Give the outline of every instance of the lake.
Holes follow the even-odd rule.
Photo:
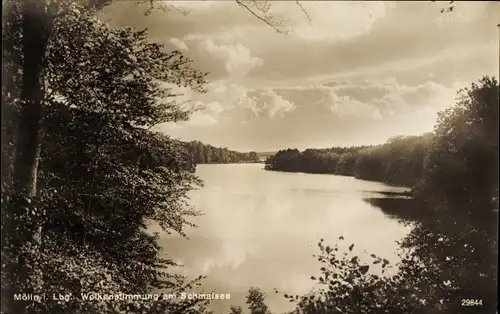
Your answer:
[[[192,218],[199,227],[187,229],[189,241],[173,234],[161,236],[160,243],[167,255],[184,264],[183,273],[193,277],[203,274],[207,276],[204,283],[205,292],[230,293],[232,298],[228,301],[214,300],[211,307],[216,313],[229,313],[229,305],[241,305],[246,312],[244,301],[249,286],[257,286],[266,293],[268,306],[273,313],[280,313],[294,308],[284,297],[283,293],[305,294],[316,284],[310,277],[319,273],[320,265],[312,255],[318,253],[317,243],[323,237],[326,244],[335,244],[339,236],[346,238],[342,246],[346,250],[351,243],[355,244],[353,252],[362,258],[372,253],[387,258],[392,262],[397,262],[397,241],[402,239],[410,230],[365,200],[383,197],[378,192],[401,192],[408,189],[343,176],[265,171],[262,164],[231,164],[227,165],[198,165],[197,174],[204,182],[205,186],[191,193],[191,204],[204,212],[203,216]],[[274,293],[276,287],[281,293]]]

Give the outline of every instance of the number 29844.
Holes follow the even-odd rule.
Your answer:
[[[461,305],[464,306],[468,307],[481,306],[483,305],[483,300],[481,299],[461,299]]]

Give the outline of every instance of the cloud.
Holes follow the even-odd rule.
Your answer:
[[[339,118],[344,119],[359,119],[363,120],[367,119],[372,120],[377,120],[382,118],[382,114],[379,108],[373,105],[354,99],[349,96],[339,96],[332,90],[326,91],[323,99],[318,103],[330,109],[333,114]]]
[[[198,111],[195,111],[191,116],[188,122],[186,123],[182,122],[180,126],[187,126],[202,127],[211,126],[217,124],[217,119],[214,117],[206,113]]]
[[[176,100],[187,108],[195,110],[188,121],[183,121],[176,123],[170,123],[169,127],[203,127],[212,126],[219,123],[221,119],[226,118],[236,117],[236,111],[239,109],[252,108],[249,104],[253,105],[253,101],[249,95],[251,91],[241,86],[224,81],[215,81],[206,85],[207,92],[203,94],[198,93],[187,87],[181,87],[166,83],[161,83],[166,87],[171,89],[173,93],[177,93]]]
[[[274,90],[270,89],[266,89],[264,93],[261,96],[267,108],[270,117],[272,118],[278,114],[282,114],[286,112],[292,111],[295,107],[293,103],[285,99],[280,95],[277,94]]]
[[[175,128],[192,126],[199,127],[211,126],[217,124],[222,115],[227,108],[222,101],[225,100],[223,96],[217,97],[213,95],[217,93],[218,89],[217,84],[209,84],[207,87],[208,92],[205,94],[201,94],[194,91],[189,87],[178,86],[174,84],[164,82],[160,82],[162,86],[170,89],[172,93],[176,94],[175,99],[179,104],[179,105],[189,110],[194,110],[188,121],[182,121],[175,123],[168,123],[163,125],[163,127]]]
[[[255,96],[247,98],[242,104],[242,107],[248,108],[253,112],[255,116],[262,116],[264,115],[270,118],[281,116],[286,113],[293,111],[296,107],[294,103],[286,99],[281,95],[277,94],[275,90],[268,88],[266,89],[253,91],[252,95]]]
[[[200,49],[214,59],[219,60],[224,62],[224,66],[227,73],[228,74],[233,77],[245,77],[249,72],[255,68],[263,65],[264,61],[260,58],[252,56],[251,51],[241,43],[234,44],[216,43],[215,38],[208,37],[200,41],[199,46]]]
[[[190,118],[187,122],[181,122],[187,126],[205,127],[214,125],[218,123],[220,116],[225,110],[221,104],[217,102],[211,102],[207,104],[203,104],[201,109],[194,112],[193,113]]]
[[[235,28],[231,30],[217,31],[210,33],[210,37],[215,41],[226,43],[228,43],[234,40],[240,40],[245,37],[242,31],[242,27],[238,28]],[[189,41],[193,40],[198,41],[203,39],[207,37],[207,35],[202,33],[191,33],[184,36],[184,40]]]
[[[409,85],[399,84],[394,77],[389,77],[379,81],[365,81],[360,83],[343,86],[340,85],[332,88],[341,95],[355,98],[361,101],[367,101],[376,106],[383,113],[394,115],[404,111],[411,112],[425,108],[430,108],[430,110],[440,110],[448,106],[453,102],[457,85],[450,88],[432,81],[427,81],[417,85]]]
[[[325,1],[312,3],[305,1],[302,5],[311,19],[311,24],[302,10],[298,7],[288,3],[284,11],[289,15],[293,15],[295,23],[293,27],[293,34],[301,39],[310,40],[336,40],[354,37],[361,35],[369,31],[375,22],[385,16],[388,4],[381,2],[331,2]],[[290,11],[294,8],[294,15]],[[296,15],[302,15],[301,19]]]
[[[438,101],[447,99],[446,105],[449,105],[449,101],[452,101],[456,90],[455,86],[449,88],[430,80],[417,85],[409,85],[401,84],[393,77],[387,77],[377,81],[373,80],[366,80],[354,82],[347,82],[343,81],[339,82],[329,82],[324,85],[336,92],[340,96],[348,96],[364,102],[370,102],[376,104],[382,104],[387,109],[392,110],[398,108],[412,108],[428,106],[441,108],[444,105]]]
[[[204,94],[197,94],[186,88],[178,88],[177,90],[183,95],[178,97],[180,101],[190,101],[200,108],[192,117],[195,125],[212,125],[216,124],[215,120],[219,120],[222,118],[240,122],[245,121],[253,117],[261,117],[265,116],[271,118],[277,117],[294,110],[296,106],[293,102],[284,98],[273,89],[249,89],[237,84],[233,84],[224,80],[218,80],[207,85],[207,92]]]
[[[217,101],[222,104],[224,104],[226,108],[237,106],[245,99],[249,97],[248,94],[249,90],[239,85],[235,84],[225,81],[215,81],[207,85],[207,93],[202,96],[202,99],[206,101]]]
[[[387,77],[377,80],[369,80],[347,81],[343,80],[327,82],[321,85],[308,85],[279,89],[280,93],[290,96],[293,101],[306,94],[310,103],[312,102],[321,107],[326,108],[336,117],[349,120],[379,120],[387,117],[408,114],[414,114],[421,111],[425,111],[429,117],[429,112],[436,113],[453,104],[457,90],[462,86],[456,83],[448,87],[430,80],[415,85],[401,84],[393,77]],[[300,103],[307,103],[307,100],[301,100]]]
[[[185,43],[185,42],[177,38],[174,37],[169,39],[169,42],[173,45],[178,49],[181,51],[186,51],[188,50],[188,46]]]

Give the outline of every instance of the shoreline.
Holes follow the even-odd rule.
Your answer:
[[[408,189],[408,191],[402,192],[380,192],[388,196],[402,196],[413,197],[412,191],[414,187],[403,185],[402,185],[386,182],[379,180],[373,180],[361,178],[355,177],[357,176],[350,175],[331,173],[311,172],[299,171],[279,170],[275,169],[271,169],[264,167],[264,170],[269,171],[281,172],[296,173],[312,174],[321,175],[334,175],[338,176],[351,177],[360,180],[373,182],[377,182],[389,185],[390,186],[403,188]]]

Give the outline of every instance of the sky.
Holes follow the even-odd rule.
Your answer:
[[[288,34],[279,33],[233,1],[168,1],[168,10],[155,10],[146,15],[147,6],[124,0],[116,2],[104,11],[103,18],[113,26],[125,26],[148,30],[150,40],[165,45],[166,50],[178,50],[194,60],[194,67],[209,74],[206,94],[198,94],[186,88],[174,88],[181,94],[179,101],[189,100],[200,105],[200,110],[193,113],[189,121],[157,125],[156,130],[183,140],[194,140],[239,151],[273,151],[285,148],[314,148],[382,143],[394,135],[416,135],[432,131],[438,112],[452,105],[457,90],[479,80],[484,75],[499,75],[499,42],[500,4],[492,2],[457,2],[453,12],[440,13],[447,2],[304,1],[300,2],[307,14],[294,2],[271,2],[270,13],[288,29]]]

